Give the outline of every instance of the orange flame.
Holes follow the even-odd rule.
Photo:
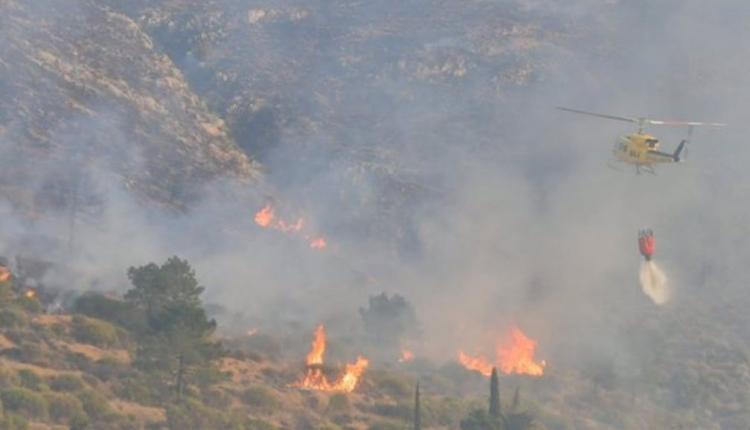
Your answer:
[[[298,233],[303,231],[305,222],[302,218],[298,218],[295,222],[291,223],[277,217],[275,210],[271,203],[267,203],[264,207],[255,214],[254,220],[257,225],[263,228],[268,228],[278,230],[285,233]],[[314,249],[324,249],[327,245],[325,238],[321,237],[312,238],[308,235],[304,235],[305,240],[309,241],[309,246]]]
[[[275,217],[275,212],[273,208],[270,203],[262,209],[256,213],[254,219],[256,224],[260,226],[265,228],[270,227]]]
[[[473,357],[466,354],[462,351],[459,351],[458,356],[459,361],[466,369],[478,372],[485,376],[489,377],[491,375],[493,364],[489,362],[486,358],[480,355],[480,356]]]
[[[401,351],[401,355],[398,361],[399,363],[403,363],[412,361],[414,358],[414,353],[411,351],[407,349],[402,349]]]
[[[497,345],[496,350],[496,361],[498,369],[506,374],[517,374],[533,376],[542,376],[546,365],[545,361],[536,362],[534,358],[537,342],[527,337],[521,330],[516,327],[512,327],[508,337],[505,342]],[[478,372],[485,376],[490,376],[493,368],[494,364],[481,355],[475,357],[467,355],[463,351],[459,351],[459,361],[466,369]]]
[[[314,249],[322,249],[326,247],[327,245],[325,238],[321,237],[314,239],[310,242],[310,247]]]
[[[0,282],[4,282],[9,280],[11,278],[11,274],[10,270],[6,267],[2,266],[0,266]]]
[[[307,370],[304,379],[290,386],[310,390],[329,391],[352,392],[356,387],[363,373],[369,365],[369,361],[360,355],[355,362],[346,364],[344,373],[337,379],[335,383],[330,383],[323,371],[322,367],[326,344],[326,337],[325,330],[323,325],[319,325],[315,331],[312,344],[311,349],[306,358]]]
[[[311,350],[308,354],[306,359],[306,363],[308,366],[319,365],[323,365],[323,356],[325,352],[326,344],[326,335],[325,330],[322,324],[315,329],[313,341],[311,346]]]
[[[516,327],[511,327],[510,342],[498,347],[497,352],[499,363],[499,367],[502,372],[508,374],[514,373],[535,376],[539,376],[543,375],[546,362],[544,361],[537,363],[534,358],[537,342],[527,337],[521,330]]]

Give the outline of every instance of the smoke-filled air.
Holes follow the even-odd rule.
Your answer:
[[[743,0],[497,0],[428,1],[268,0],[0,0],[0,428],[151,429],[460,429],[464,430],[587,429],[741,429],[750,427],[750,302],[746,282],[750,256],[748,115],[750,111],[750,3]]]

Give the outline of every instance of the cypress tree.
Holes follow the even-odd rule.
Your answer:
[[[420,398],[419,381],[416,385],[415,395],[414,418],[414,430],[421,430],[421,425],[420,402]]]
[[[489,413],[494,419],[500,419],[501,415],[500,401],[499,388],[497,369],[493,367],[491,376],[490,385]]]

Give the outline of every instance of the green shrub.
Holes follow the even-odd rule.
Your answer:
[[[29,297],[25,295],[21,295],[16,301],[19,306],[29,312],[34,313],[42,313],[43,308],[37,296]]]
[[[399,374],[385,371],[376,371],[370,373],[368,378],[379,392],[381,392],[395,399],[406,399],[411,397],[413,393],[414,381]]]
[[[16,307],[8,307],[0,310],[0,327],[7,328],[20,328],[28,326],[29,322],[29,318],[26,312]]]
[[[123,300],[109,297],[96,293],[87,293],[78,298],[74,305],[75,312],[91,317],[111,322],[134,331],[141,331],[145,326],[144,322],[145,320],[138,309],[136,309],[127,302]]]
[[[46,393],[44,396],[48,404],[49,415],[52,420],[57,423],[70,423],[74,421],[80,421],[80,417],[86,417],[81,401],[73,395],[61,393]]]
[[[109,356],[104,356],[93,364],[91,371],[96,377],[103,381],[109,381],[113,379],[120,379],[125,377],[132,371],[131,367],[123,363],[115,357]]]
[[[271,413],[280,408],[281,404],[274,392],[267,388],[262,386],[252,386],[245,390],[242,395],[242,398],[244,402],[256,411],[263,413]]]
[[[220,410],[208,407],[194,400],[187,400],[184,404],[167,407],[167,425],[170,430],[192,430],[215,429],[240,430],[244,427],[241,421],[240,417],[224,412]]]
[[[29,418],[39,419],[43,419],[47,417],[47,410],[48,406],[44,397],[39,394],[27,389],[19,387],[14,387],[0,390],[0,398],[2,399],[3,405],[6,411],[17,412]]]
[[[97,346],[111,346],[117,344],[118,340],[118,332],[114,326],[108,322],[86,317],[79,315],[75,315],[72,320],[72,332],[73,336],[77,341]]]
[[[404,403],[399,404],[383,403],[376,403],[372,408],[372,412],[378,415],[390,418],[409,419],[412,415],[412,405]]]
[[[41,377],[37,373],[32,370],[28,369],[20,369],[18,372],[19,381],[21,386],[33,390],[39,390],[43,382]]]
[[[377,421],[369,426],[367,430],[408,430],[406,425],[393,422],[389,421]]]
[[[8,388],[14,386],[20,385],[20,380],[18,376],[18,373],[10,369],[6,368],[0,368],[0,388]]]
[[[245,426],[246,430],[278,430],[275,426],[263,420],[259,419],[250,419]]]
[[[107,400],[102,395],[95,391],[90,389],[86,389],[76,394],[78,398],[82,403],[83,408],[86,413],[91,419],[96,420],[102,419],[108,415],[113,414],[113,412]]]
[[[51,389],[55,391],[60,391],[68,393],[78,391],[84,388],[85,384],[79,376],[71,374],[63,374],[52,377],[50,380],[49,378],[48,384]]]
[[[0,421],[0,429],[7,430],[27,430],[29,427],[28,420],[24,417],[20,415],[11,413],[12,414],[6,414]]]

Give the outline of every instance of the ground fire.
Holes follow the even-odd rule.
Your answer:
[[[291,385],[293,387],[310,390],[326,391],[333,392],[352,392],[356,387],[369,362],[366,358],[359,356],[355,362],[346,364],[343,374],[333,383],[329,382],[326,376],[323,372],[323,359],[326,347],[326,335],[324,325],[319,325],[315,330],[311,349],[306,358],[306,373],[303,379]]]
[[[317,249],[324,249],[327,245],[325,238],[318,236],[314,237],[308,234],[302,234],[305,226],[303,218],[298,218],[295,222],[291,223],[284,220],[277,216],[275,209],[271,203],[268,203],[254,215],[254,221],[259,227],[277,230],[284,233],[299,234],[308,242],[310,248]]]
[[[413,352],[405,348],[401,350],[401,354],[399,359],[398,362],[400,363],[404,363],[412,361],[414,358],[414,354]]]
[[[516,374],[534,376],[540,376],[544,374],[545,361],[536,362],[534,358],[537,342],[525,335],[521,330],[516,327],[512,327],[509,332],[505,340],[496,346],[496,358],[494,362],[491,361],[482,356],[471,356],[459,350],[458,357],[459,363],[463,365],[466,369],[478,372],[487,377],[491,375],[492,368],[496,366],[500,371],[506,374]]]

